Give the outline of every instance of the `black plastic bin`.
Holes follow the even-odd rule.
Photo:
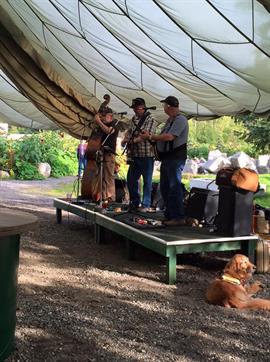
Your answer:
[[[223,236],[244,236],[252,234],[253,203],[253,199],[254,193],[236,188],[231,186],[219,186],[219,201],[218,206],[217,229],[217,233]]]
[[[4,208],[0,208],[0,362],[4,361],[9,355],[14,348],[15,338],[16,316],[16,306],[17,284],[20,244],[20,234],[25,231],[37,226],[38,222],[37,217],[31,214],[11,209]]]
[[[16,321],[16,304],[17,282],[17,277],[19,261],[19,253],[20,235],[11,235],[13,236],[0,237],[0,361],[3,361],[10,353],[14,347],[14,340]]]

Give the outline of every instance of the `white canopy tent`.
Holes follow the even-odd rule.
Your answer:
[[[0,118],[11,123],[34,128],[63,128],[76,137],[90,134],[93,116],[102,101],[105,93],[111,94],[111,106],[116,112],[129,111],[132,98],[143,97],[148,106],[157,106],[156,116],[160,119],[164,118],[163,110],[159,101],[170,94],[179,98],[182,111],[190,117],[205,118],[251,112],[264,115],[270,111],[270,2],[266,0],[122,0],[2,0],[0,5],[1,13],[1,64],[3,73],[0,74]]]

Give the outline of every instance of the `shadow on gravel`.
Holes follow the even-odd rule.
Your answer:
[[[29,233],[22,238],[18,299],[17,349],[7,361],[118,361],[245,361],[250,360],[269,361],[269,314],[262,312],[248,312],[212,306],[205,303],[204,296],[208,282],[223,268],[231,254],[184,255],[179,258],[176,287],[163,284],[165,271],[165,259],[139,246],[136,261],[126,261],[124,243],[120,240],[114,240],[109,243],[98,245],[94,243],[93,228],[76,216],[63,214],[63,222],[60,226],[56,224],[53,208],[32,211],[40,218],[40,228],[38,233]],[[261,275],[259,279],[268,281],[268,275]]]

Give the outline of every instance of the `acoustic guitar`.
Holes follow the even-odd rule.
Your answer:
[[[154,141],[148,139],[147,141],[151,144],[153,150],[154,156],[157,161],[161,161],[159,152],[157,148],[157,143]],[[134,122],[133,118],[132,120],[131,120],[136,129],[136,130],[138,133],[142,133],[142,130],[140,126]]]

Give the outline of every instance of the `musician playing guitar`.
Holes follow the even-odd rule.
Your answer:
[[[182,172],[187,158],[187,141],[189,128],[187,118],[180,114],[179,103],[178,99],[173,96],[168,96],[167,98],[161,101],[164,105],[164,111],[169,117],[159,135],[144,131],[141,133],[140,137],[151,142],[156,140],[160,161],[161,159],[160,174],[160,188],[165,207],[165,211],[164,215],[166,219],[163,223],[168,226],[177,226],[186,225],[183,198],[183,193],[181,183]]]
[[[129,167],[127,177],[127,182],[130,199],[130,207],[135,209],[141,206],[140,211],[147,211],[151,206],[152,176],[153,174],[154,158],[153,148],[148,141],[142,139],[138,130],[136,129],[147,131],[152,133],[155,132],[156,126],[156,122],[152,116],[147,110],[145,102],[143,98],[134,98],[131,107],[136,115],[132,118],[133,124],[130,129],[126,133],[122,145],[127,145],[127,158],[129,161]],[[139,180],[142,175],[143,177],[143,194],[142,203],[141,200],[139,185]]]
[[[82,180],[82,188],[81,192],[83,197],[97,201],[102,197],[103,201],[115,201],[115,181],[114,176],[116,147],[116,143],[119,131],[119,126],[118,121],[113,119],[113,110],[107,106],[100,109],[100,111],[96,114],[94,119],[97,126],[93,132],[88,142],[88,147],[86,152],[86,156],[88,160],[87,167]],[[101,161],[102,163],[102,186],[100,174],[101,169]],[[101,159],[96,156],[101,155]]]

